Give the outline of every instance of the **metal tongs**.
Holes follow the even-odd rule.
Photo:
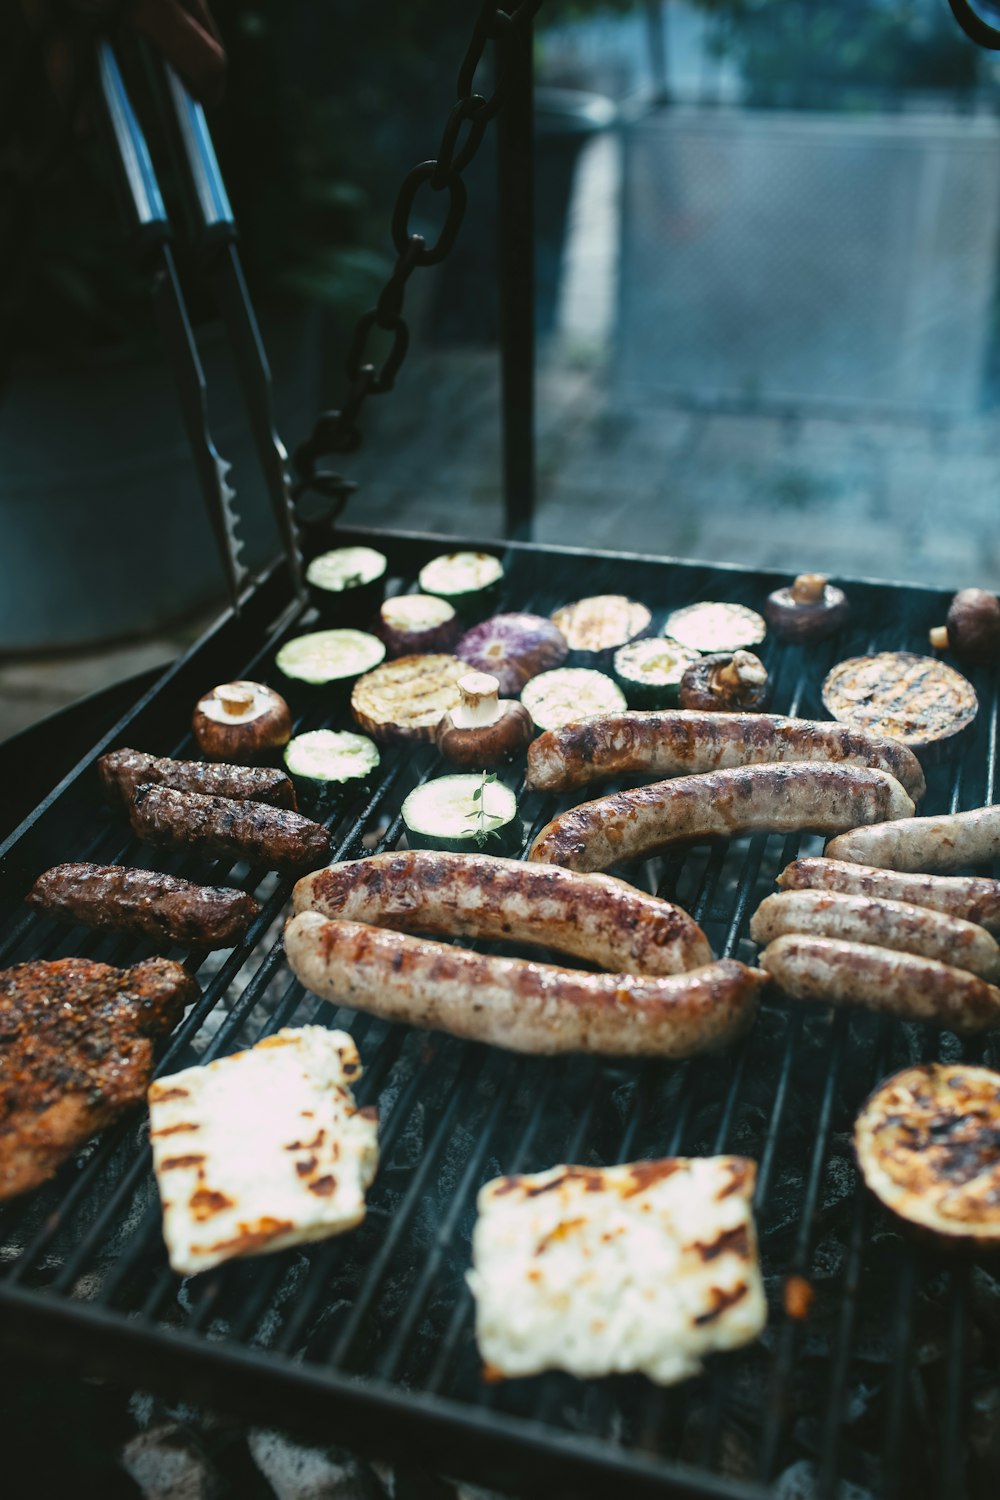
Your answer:
[[[249,576],[239,557],[242,548],[232,503],[236,494],[227,481],[231,466],[220,456],[209,431],[205,379],[174,262],[171,228],[143,132],[129,98],[111,44],[98,42],[98,68],[101,91],[127,190],[140,262],[154,268],[152,296],[177,383],[182,415],[225,574],[228,592],[234,611],[239,612],[240,594]],[[239,375],[290,573],[297,593],[302,591],[301,565],[286,472],[287,455],[274,426],[270,372],[236,250],[236,229],[202,111],[171,71],[168,82],[203,226],[203,242],[212,255],[213,279],[227,328],[236,350]]]

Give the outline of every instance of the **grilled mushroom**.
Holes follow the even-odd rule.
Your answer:
[[[768,597],[764,612],[768,623],[777,634],[788,639],[803,640],[819,639],[834,633],[846,620],[850,611],[844,591],[829,583],[823,574],[800,574],[791,585],[774,591]]]
[[[270,752],[288,744],[292,731],[291,714],[287,703],[282,696],[266,685],[250,681],[236,681],[217,686],[199,700],[194,711],[192,729],[199,748],[208,758],[246,764],[268,758]]]
[[[460,767],[482,769],[511,761],[526,748],[535,733],[531,716],[524,704],[511,700],[500,701],[498,697],[499,685],[497,678],[487,673],[471,672],[458,679],[461,703],[441,720],[436,732],[437,748],[444,758]]]
[[[930,642],[935,649],[952,651],[957,656],[973,664],[984,664],[996,660],[1000,653],[1000,599],[988,591],[976,587],[958,591],[949,607],[946,625],[933,628],[930,633]]]
[[[683,709],[697,709],[730,712],[762,709],[767,704],[770,688],[768,673],[759,658],[749,651],[740,650],[730,653],[718,653],[706,656],[689,666],[682,677],[679,690],[679,706]]]

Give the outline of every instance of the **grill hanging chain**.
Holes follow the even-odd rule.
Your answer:
[[[409,348],[409,327],[402,313],[407,282],[415,269],[441,263],[451,251],[467,207],[466,189],[461,175],[477,154],[488,126],[503,104],[507,74],[505,41],[531,22],[544,0],[523,0],[508,11],[491,0],[483,0],[457,79],[456,99],[444,127],[436,157],[416,165],[403,180],[392,212],[391,233],[398,259],[373,308],[359,318],[346,357],[346,374],[351,387],[341,408],[321,413],[309,438],[295,449],[293,460],[298,479],[292,490],[297,503],[310,491],[330,501],[325,516],[335,521],[357,485],[336,472],[316,468],[323,456],[356,452],[362,440],[358,417],[367,398],[391,391]],[[414,202],[425,184],[434,192],[448,191],[448,209],[436,241],[431,245],[409,228]],[[392,335],[392,345],[379,370],[364,356],[374,327]],[[493,91],[488,97],[473,91],[475,77],[489,44],[494,43]]]

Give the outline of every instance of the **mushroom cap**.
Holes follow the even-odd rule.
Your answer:
[[[969,588],[960,591],[955,595],[949,608],[947,619],[948,646],[955,654],[974,664],[988,663],[1000,656],[1000,599],[988,591],[978,588]]]
[[[198,700],[192,718],[192,731],[200,750],[207,758],[245,764],[268,758],[271,751],[282,747],[291,739],[292,723],[290,710],[284,698],[268,685],[249,680],[218,685]],[[244,706],[232,711],[238,703]]]
[[[820,639],[832,634],[844,624],[850,612],[850,606],[843,590],[825,581],[821,597],[810,603],[795,597],[794,584],[774,590],[768,597],[765,607],[765,616],[770,627],[779,635],[787,639],[808,640]]]
[[[511,762],[525,750],[535,732],[530,713],[521,703],[513,700],[502,700],[499,705],[501,712],[491,724],[472,728],[456,726],[452,713],[446,714],[439,723],[435,736],[437,747],[442,756],[455,766],[470,769],[483,769]]]
[[[770,693],[770,681],[762,662],[752,653],[741,651],[720,653],[705,656],[687,668],[681,680],[678,701],[681,709],[696,709],[720,712],[759,710],[766,706]],[[733,665],[736,658],[748,664],[755,664],[750,680],[729,683],[719,680],[720,673]]]

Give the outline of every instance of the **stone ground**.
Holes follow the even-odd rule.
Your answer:
[[[749,567],[820,570],[847,577],[887,577],[951,588],[976,585],[1000,590],[1000,418],[993,416],[950,422],[884,421],[732,411],[616,399],[599,364],[549,356],[539,375],[537,541],[742,563]],[[503,535],[496,355],[492,350],[449,350],[416,354],[395,396],[370,413],[365,449],[350,465],[362,488],[345,513],[351,523],[496,538]],[[112,644],[83,652],[0,659],[0,740],[83,696],[172,659],[201,631],[212,609],[153,638]]]

